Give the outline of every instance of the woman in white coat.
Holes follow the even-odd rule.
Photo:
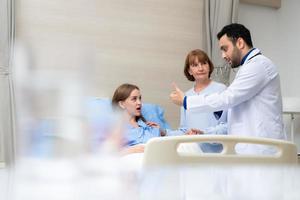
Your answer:
[[[177,86],[170,96],[173,102],[179,105],[183,105],[185,109],[205,112],[210,111],[224,110],[228,109],[228,134],[280,139],[286,139],[283,127],[282,114],[282,100],[281,96],[279,75],[275,66],[270,59],[261,54],[260,50],[253,48],[250,32],[247,28],[240,24],[232,24],[225,26],[218,34],[219,44],[223,57],[233,68],[241,66],[232,83],[227,89],[220,93],[216,93],[209,95],[204,95],[184,97],[183,93]],[[236,147],[236,151],[242,153],[261,153],[266,154],[273,152],[273,148],[260,145],[240,144]]]

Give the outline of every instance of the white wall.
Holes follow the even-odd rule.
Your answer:
[[[148,1],[132,0],[75,0],[69,1],[53,0],[49,1],[31,0],[22,1],[16,0],[16,11],[17,15],[16,36],[26,47],[30,53],[31,65],[36,68],[75,70],[84,70],[86,74],[86,81],[90,81],[93,87],[89,95],[100,96],[111,96],[115,88],[122,83],[127,82],[137,84],[141,88],[144,101],[159,104],[166,109],[166,118],[174,128],[178,126],[179,108],[171,103],[169,99],[169,94],[171,90],[171,82],[176,81],[184,90],[191,87],[191,83],[186,80],[183,74],[183,65],[186,54],[192,49],[202,47],[203,33],[203,0],[152,0]]]
[[[282,93],[283,97],[300,97],[300,91],[299,87],[300,83],[300,61],[299,57],[300,35],[300,30],[299,21],[300,15],[299,11],[300,5],[300,0],[281,0],[281,9],[275,9],[267,7],[253,5],[240,3],[239,10],[239,22],[247,26],[250,30],[252,35],[254,46],[260,48],[264,54],[274,61],[274,62],[278,67],[281,78]],[[298,147],[300,147],[300,116],[296,116],[295,132],[296,132]],[[287,118],[285,116],[285,121],[289,127]]]

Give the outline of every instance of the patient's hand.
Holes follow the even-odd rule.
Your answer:
[[[159,128],[161,127],[156,123],[154,122],[146,122],[147,125],[152,127]]]
[[[127,154],[138,153],[143,153],[144,151],[145,145],[143,144],[140,144],[132,146],[125,148],[122,152],[122,154],[127,155]]]
[[[147,122],[146,124],[149,126],[156,128],[158,128],[160,132],[160,136],[166,136],[166,131],[165,130],[160,128],[159,124],[158,124],[154,122]]]
[[[203,131],[202,131],[198,129],[192,129],[188,130],[186,133],[185,131],[185,135],[196,135],[203,134]]]

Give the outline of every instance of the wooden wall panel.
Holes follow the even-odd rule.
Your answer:
[[[239,2],[252,4],[265,6],[276,8],[280,8],[281,6],[281,0],[240,0],[241,1]]]
[[[17,17],[16,35],[29,52],[32,67],[39,68],[73,71],[79,71],[85,74],[85,80],[91,84],[90,95],[99,96],[111,96],[115,88],[121,83],[130,82],[139,85],[142,91],[144,101],[159,104],[165,108],[168,121],[176,128],[179,122],[179,108],[170,103],[169,96],[171,89],[171,82],[175,81],[184,90],[191,88],[192,83],[187,81],[183,74],[183,64],[187,52],[195,48],[202,48],[204,35],[203,24],[203,0],[149,0],[145,1],[135,0],[75,0],[69,1],[53,0],[49,1],[33,0],[16,0]]]

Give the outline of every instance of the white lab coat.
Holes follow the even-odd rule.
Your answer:
[[[228,110],[228,134],[236,135],[260,137],[280,139],[284,139],[286,138],[283,126],[282,115],[282,102],[279,75],[275,66],[268,58],[262,55],[259,55],[260,51],[258,49],[254,49],[247,57],[245,62],[240,68],[232,84],[223,92],[204,96],[193,96],[187,97],[187,109],[193,109],[201,111],[209,111]],[[253,145],[239,144],[236,149],[238,152],[247,153],[268,153],[271,149],[260,145]]]

